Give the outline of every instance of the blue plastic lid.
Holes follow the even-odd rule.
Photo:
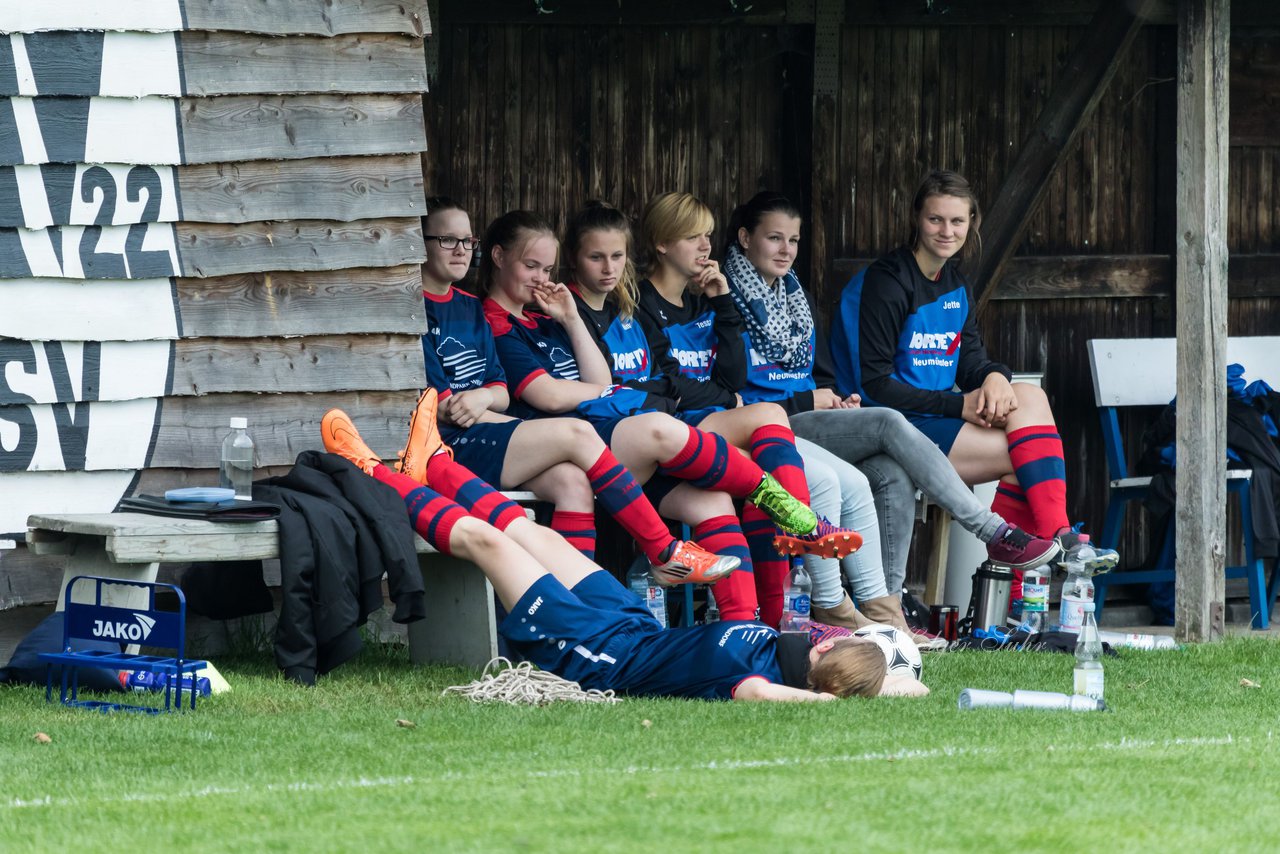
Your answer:
[[[219,502],[234,499],[235,494],[233,489],[220,487],[189,487],[169,490],[164,493],[165,500],[172,502]]]

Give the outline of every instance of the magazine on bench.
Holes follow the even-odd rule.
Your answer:
[[[137,496],[122,498],[116,510],[146,513],[155,515],[194,519],[203,519],[215,522],[260,521],[278,518],[280,512],[278,506],[269,502],[232,499],[214,502],[171,501],[159,496],[142,494]]]

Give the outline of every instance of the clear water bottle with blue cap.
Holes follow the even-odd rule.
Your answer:
[[[811,623],[811,580],[802,561],[796,560],[785,593],[783,616],[780,628],[782,632],[802,633],[808,631]]]

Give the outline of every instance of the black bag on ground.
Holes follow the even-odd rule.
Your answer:
[[[39,659],[39,653],[54,653],[62,651],[64,612],[54,612],[46,617],[27,634],[14,650],[7,667],[0,669],[0,683],[45,685],[48,665]],[[123,691],[117,672],[109,668],[78,667],[78,678],[80,687],[100,692]],[[122,649],[121,644],[104,641],[94,641],[83,639],[71,639],[71,648],[75,651],[107,651],[119,653]],[[54,684],[60,683],[62,666],[54,664],[52,676]]]

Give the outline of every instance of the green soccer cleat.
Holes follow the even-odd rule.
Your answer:
[[[804,535],[813,531],[817,525],[817,517],[811,509],[792,495],[771,475],[765,474],[764,478],[747,498],[769,517],[778,528],[787,533]]]

